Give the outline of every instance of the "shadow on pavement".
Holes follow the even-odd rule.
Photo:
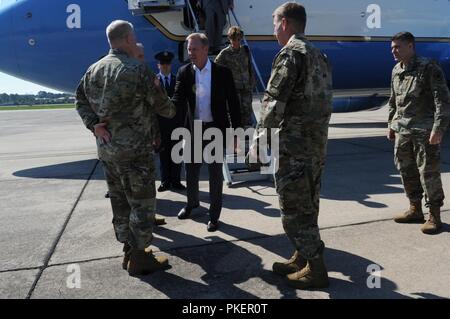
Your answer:
[[[329,149],[333,150],[328,156],[322,181],[321,198],[342,201],[355,201],[368,207],[377,208],[387,207],[384,203],[376,202],[370,198],[376,195],[403,193],[400,176],[394,165],[392,150],[393,146],[382,136],[371,137],[329,140]],[[20,177],[42,179],[87,179],[97,162],[95,159],[71,162],[27,169],[15,172],[14,176]],[[243,207],[239,201],[233,201],[230,195],[224,194],[224,207],[232,209],[239,209],[256,206],[260,206],[262,213],[272,216],[278,214],[273,210],[267,210],[258,203],[254,203],[246,197],[238,198],[247,200]],[[273,187],[273,183],[265,181],[242,183],[233,185],[232,189],[244,188],[249,189],[258,196],[269,196],[258,193],[258,187],[261,189],[269,187]],[[450,153],[450,137],[447,133],[442,150],[442,162],[441,169],[443,173],[450,172],[450,166],[448,160]],[[355,146],[351,154],[340,155],[338,151],[342,148],[343,144],[349,144],[350,149]],[[97,169],[91,178],[93,180],[105,180],[101,169]],[[207,166],[203,165],[201,176],[202,181],[207,181]],[[364,153],[364,147],[368,148],[373,153]],[[227,188],[224,184],[225,193]]]
[[[208,299],[237,298],[256,298],[264,294],[264,290],[271,291],[273,286],[277,288],[278,294],[271,292],[267,293],[268,298],[279,298],[286,299],[297,298],[297,290],[288,287],[283,277],[279,276],[264,268],[261,257],[240,246],[233,242],[225,242],[210,244],[218,239],[213,236],[202,239],[168,229],[160,229],[159,233],[170,241],[183,242],[195,242],[196,247],[172,249],[167,252],[169,255],[176,256],[184,261],[188,268],[178,270],[176,274],[165,272],[157,273],[139,278],[170,298]],[[394,281],[380,277],[380,288],[368,288],[367,281],[373,282],[367,270],[369,265],[377,265],[376,261],[367,259],[344,251],[327,248],[325,252],[325,258],[330,276],[330,288],[321,289],[319,297],[328,297],[334,299],[346,298],[391,299],[405,299],[410,298],[396,291],[398,288]],[[259,246],[275,254],[288,258],[292,253],[292,246],[284,235],[275,236],[246,241],[251,244]],[[231,234],[252,231],[240,229],[235,226],[222,224],[221,231]],[[202,272],[201,281],[194,281],[191,274],[193,270]],[[432,294],[417,293],[416,295],[426,298],[442,298]],[[345,279],[335,278],[337,274]],[[271,264],[265,267],[270,268]]]

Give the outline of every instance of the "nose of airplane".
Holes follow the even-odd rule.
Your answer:
[[[5,6],[4,2],[0,0],[0,72],[7,73],[13,75],[19,73],[19,68],[17,63],[16,56],[14,51],[13,38],[13,34],[12,7],[10,6]]]

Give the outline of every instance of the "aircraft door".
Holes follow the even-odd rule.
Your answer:
[[[173,10],[180,10],[185,7],[185,0],[128,0],[128,6],[130,11],[135,15],[142,15]]]

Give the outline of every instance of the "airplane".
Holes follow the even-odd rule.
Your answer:
[[[0,0],[0,71],[38,84],[66,92],[73,92],[87,67],[106,54],[109,49],[105,34],[106,27],[112,20],[123,19],[133,23],[139,41],[144,44],[149,63],[157,65],[153,58],[158,51],[169,50],[176,54],[175,69],[186,61],[185,38],[196,29],[189,1],[178,0]],[[334,102],[333,112],[348,112],[372,108],[386,102],[389,94],[391,72],[394,62],[390,48],[391,36],[400,31],[410,31],[417,37],[417,54],[435,59],[441,64],[448,80],[450,75],[450,0],[423,1],[419,0],[305,0],[301,2],[307,10],[308,20],[306,33],[309,39],[328,56],[333,67]],[[286,0],[234,0],[235,6],[224,30],[224,35],[229,26],[239,24],[245,32],[247,41],[264,84],[269,79],[272,60],[280,47],[273,35],[272,12]]]

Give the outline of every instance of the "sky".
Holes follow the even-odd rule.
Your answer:
[[[3,73],[0,73],[0,93],[13,94],[36,94],[40,91],[44,91],[54,93],[60,93],[60,92],[29,82],[13,77]]]

